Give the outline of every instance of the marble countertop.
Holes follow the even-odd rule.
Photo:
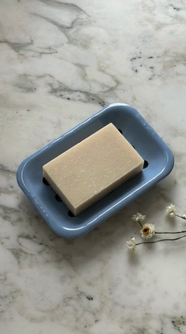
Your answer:
[[[186,240],[138,246],[136,255],[129,253],[125,242],[134,236],[139,243],[141,239],[138,226],[130,217],[137,212],[145,214],[149,223],[153,223],[159,231],[186,229],[186,223],[178,218],[169,219],[165,217],[165,207],[171,203],[176,204],[178,213],[185,213],[186,193],[185,189],[186,141],[185,125],[186,119],[186,46],[185,38],[186,9],[184,0],[175,0],[169,3],[165,0],[94,0],[90,1],[80,0],[69,1],[53,0],[1,0],[0,5],[0,217],[0,330],[2,334],[61,334],[130,334],[149,334],[186,333],[186,267],[185,262]],[[134,106],[145,118],[171,148],[175,157],[175,167],[171,174],[159,184],[81,239],[65,240],[54,234],[40,217],[16,184],[16,170],[23,159],[103,107],[116,102],[122,102]]]

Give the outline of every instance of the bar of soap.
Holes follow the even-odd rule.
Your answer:
[[[74,146],[60,155],[43,166],[43,176],[75,216],[79,214],[94,203],[123,183],[138,173],[142,170],[144,161],[142,158],[112,123],[111,123],[101,129]]]

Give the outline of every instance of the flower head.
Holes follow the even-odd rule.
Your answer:
[[[186,220],[186,214],[184,214],[183,213],[182,218]]]
[[[153,237],[155,233],[155,226],[152,224],[147,224],[143,225],[143,227],[140,232],[142,237],[142,238],[147,239],[149,239]]]
[[[170,217],[174,217],[176,213],[175,210],[175,205],[171,204],[168,206],[167,206],[166,210],[166,214],[170,216]]]
[[[127,246],[128,250],[133,251],[137,250],[136,249],[136,240],[133,236],[133,238],[130,239],[132,240],[127,241]]]
[[[146,216],[141,214],[142,213],[138,213],[134,215],[133,215],[131,219],[134,221],[139,222],[143,222],[145,220]]]

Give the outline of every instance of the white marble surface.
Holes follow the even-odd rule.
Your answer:
[[[185,263],[186,241],[156,244],[152,247],[139,246],[137,256],[130,256],[126,249],[126,240],[133,236],[140,241],[139,228],[129,218],[138,211],[148,216],[150,222],[154,222],[159,230],[182,228],[186,225],[177,219],[171,222],[165,218],[164,209],[171,202],[175,203],[181,213],[186,209],[185,173],[186,159],[185,131],[186,113],[186,5],[185,0],[175,0],[171,2],[164,0],[76,0],[63,2],[59,0],[1,0],[0,5],[0,210],[0,333],[5,334],[84,334],[126,334],[149,334],[186,333],[186,267]],[[175,156],[175,166],[173,172],[165,180],[82,239],[70,241],[57,237],[48,227],[18,188],[15,175],[18,166],[24,158],[106,105],[115,102],[124,102],[136,107],[172,149]]]

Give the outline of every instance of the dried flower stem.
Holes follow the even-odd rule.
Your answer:
[[[136,222],[138,222],[141,228],[140,233],[141,233],[141,237],[147,240],[147,239],[151,239],[155,234],[158,235],[164,235],[162,234],[169,235],[175,235],[182,234],[182,236],[178,236],[174,238],[161,239],[153,241],[144,241],[137,243],[136,244],[136,239],[133,237],[131,240],[127,241],[127,247],[130,251],[134,251],[136,250],[136,246],[144,244],[151,244],[166,241],[174,241],[179,240],[186,237],[186,230],[176,231],[161,231],[159,232],[155,230],[155,228],[154,224],[143,224],[146,218],[146,216],[138,212],[138,213],[132,216],[131,219]],[[186,220],[186,214],[180,215],[176,213],[175,209],[175,205],[171,204],[166,208],[166,214],[173,218],[175,216],[184,219],[182,220]]]
[[[173,234],[186,233],[186,230],[182,230],[184,231],[178,231],[170,232],[172,231],[168,232],[170,231],[163,232],[159,232],[155,231],[155,234]],[[186,218],[183,217],[176,214],[176,216],[177,216],[186,220]],[[143,226],[139,220],[138,222],[141,227],[143,227]]]
[[[164,232],[155,232],[155,234],[173,234],[186,233],[186,230],[182,231],[177,231],[171,232],[172,231],[168,232],[170,231]]]
[[[175,213],[175,217],[176,216],[185,220],[186,220],[186,217],[179,215]]]
[[[136,243],[136,246],[143,244],[151,244],[160,242],[165,241],[175,241],[183,238],[186,237],[186,234],[180,237],[167,239],[161,239],[154,241],[144,242]]]

